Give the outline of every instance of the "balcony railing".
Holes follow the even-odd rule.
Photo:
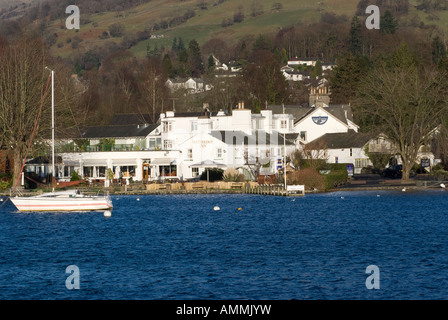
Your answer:
[[[151,146],[148,148],[143,147],[139,145],[129,144],[119,144],[109,145],[105,144],[97,145],[85,145],[79,146],[72,144],[69,144],[61,146],[55,146],[55,152],[58,153],[84,152],[105,152],[128,151],[141,151],[146,150],[151,151],[162,150],[162,146]]]

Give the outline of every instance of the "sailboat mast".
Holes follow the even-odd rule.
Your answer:
[[[54,110],[54,70],[51,69],[47,67],[44,68],[50,71],[51,71],[52,87],[52,122],[51,126],[52,136],[52,176],[55,180],[56,179],[55,170],[55,150],[54,152],[55,146],[55,129]],[[52,185],[53,185],[53,181],[52,180]],[[54,187],[53,187],[53,191],[54,191]]]
[[[52,77],[52,166],[53,178],[56,179],[55,164],[55,128],[54,109],[54,72],[52,69],[51,73]]]
[[[285,191],[286,193],[287,185],[286,167],[286,132],[284,132],[283,135],[283,156],[284,156],[283,161],[283,165],[284,185]],[[283,114],[285,114],[285,110],[283,102],[282,104]]]

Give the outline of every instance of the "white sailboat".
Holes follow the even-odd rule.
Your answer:
[[[83,195],[77,190],[61,191],[55,192],[53,188],[53,192],[42,194],[37,196],[25,197],[18,196],[9,198],[11,201],[19,211],[86,211],[107,210],[111,210],[113,206],[110,196],[97,196]],[[54,143],[55,143],[54,134],[54,71],[47,68],[45,68],[51,71],[52,83],[52,168],[53,176],[55,172],[55,166]]]

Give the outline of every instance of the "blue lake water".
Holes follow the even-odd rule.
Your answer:
[[[448,192],[439,190],[417,192],[386,191],[372,192],[339,192],[323,194],[310,194],[300,198],[247,195],[187,195],[113,196],[114,206],[111,217],[105,218],[102,212],[72,213],[17,213],[10,202],[0,209],[0,299],[161,299],[165,300],[214,299],[288,299],[448,299]],[[80,276],[80,289],[68,290],[66,286],[66,268],[71,265],[78,266]],[[375,264],[379,269],[380,289],[366,289],[366,267]],[[212,210],[215,205],[220,207],[220,211]]]

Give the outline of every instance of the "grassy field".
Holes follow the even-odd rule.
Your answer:
[[[239,40],[251,35],[256,37],[261,34],[277,33],[281,28],[299,24],[309,24],[319,20],[323,12],[333,12],[339,15],[344,14],[350,19],[355,13],[359,0],[324,0],[320,1],[308,0],[257,0],[263,9],[263,14],[253,17],[249,14],[252,1],[228,0],[218,5],[216,0],[208,0],[208,9],[204,10],[199,9],[197,0],[155,0],[124,12],[110,12],[95,14],[88,17],[81,17],[88,22],[83,24],[78,32],[65,29],[65,20],[55,21],[48,32],[54,33],[58,35],[57,41],[53,47],[53,53],[64,58],[77,51],[84,52],[96,46],[101,46],[109,42],[120,43],[124,37],[104,39],[99,38],[104,31],[108,31],[110,24],[121,23],[126,29],[123,35],[132,35],[142,30],[149,29],[156,23],[160,23],[160,21],[184,14],[188,10],[195,10],[195,16],[184,23],[171,28],[156,31],[152,34],[163,35],[163,39],[152,39],[140,42],[130,49],[137,56],[145,56],[148,43],[151,48],[164,46],[170,47],[175,37],[182,37],[186,45],[191,39],[196,39],[201,45],[211,38],[220,38],[230,43],[235,43]],[[413,20],[422,21],[425,25],[436,24],[444,30],[448,30],[448,11],[437,12],[431,15],[416,9],[417,0],[410,0],[411,5],[407,16],[402,18],[402,22],[409,23]],[[244,8],[245,18],[243,22],[226,27],[221,26],[223,19],[229,18],[233,20],[233,14],[241,4]],[[73,49],[71,44],[76,37],[82,40],[77,49]],[[272,11],[273,5],[276,1],[282,4],[282,10]]]
[[[258,0],[263,9],[263,14],[252,18],[250,14],[251,1],[230,0],[215,6],[216,0],[208,0],[208,10],[202,10],[198,8],[198,0],[188,0],[180,2],[179,0],[154,0],[148,3],[124,12],[109,12],[97,14],[82,18],[87,19],[88,23],[82,25],[79,31],[65,29],[65,21],[55,21],[48,31],[58,35],[57,41],[53,47],[53,53],[60,56],[65,57],[76,51],[86,51],[93,47],[102,45],[108,42],[120,43],[122,38],[99,39],[99,36],[113,24],[118,22],[124,25],[126,29],[125,34],[133,34],[146,28],[150,28],[161,20],[185,13],[189,9],[195,10],[195,16],[185,23],[170,29],[158,30],[155,34],[163,35],[164,39],[153,39],[141,42],[130,50],[138,56],[145,56],[148,43],[152,47],[171,46],[174,37],[182,37],[185,43],[195,38],[201,45],[213,37],[219,37],[229,42],[235,42],[249,35],[259,36],[259,34],[276,33],[280,28],[298,24],[306,24],[319,20],[323,11],[333,12],[350,16],[354,14],[358,0],[330,0],[319,2],[311,0]],[[234,13],[241,4],[244,8],[245,18],[243,22],[223,28],[221,24],[224,18],[233,18]],[[76,36],[83,40],[77,49],[73,49],[71,43]],[[284,8],[276,12],[272,11],[273,3],[280,2]]]

